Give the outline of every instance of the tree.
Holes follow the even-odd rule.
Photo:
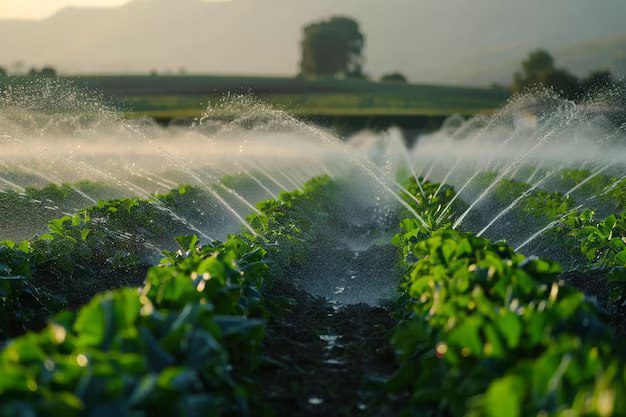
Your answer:
[[[0,67],[0,78],[2,77],[6,77],[8,74],[6,69],[2,67]]]
[[[581,81],[580,86],[581,93],[586,94],[592,94],[612,86],[615,82],[612,75],[610,71],[606,70],[601,71],[597,71],[593,72]]]
[[[522,71],[515,73],[513,87],[514,92],[519,92],[529,87],[540,84],[540,78],[546,74],[554,70],[554,60],[550,54],[544,50],[540,49],[530,53],[526,59],[521,63]]]
[[[56,69],[50,66],[44,66],[39,72],[40,75],[46,77],[55,77],[57,76],[57,72]]]
[[[37,68],[33,67],[28,71],[28,75],[31,76],[53,77],[57,77],[57,73],[56,69],[50,66],[46,66],[39,70]]]
[[[527,59],[522,62],[522,67],[524,74],[528,77],[534,77],[539,76],[544,73],[554,70],[554,59],[546,50],[540,49],[530,53],[527,58]]]
[[[392,73],[386,74],[381,77],[381,82],[387,82],[404,83],[408,83],[407,78],[402,74],[398,72],[394,72]]]
[[[540,49],[530,53],[526,59],[521,63],[522,71],[515,73],[514,77],[513,88],[513,92],[520,92],[528,88],[536,86],[541,86],[551,88],[559,92],[565,97],[569,99],[574,99],[577,95],[579,91],[579,81],[576,76],[570,73],[564,69],[556,68],[553,57],[546,50]]]
[[[325,76],[338,76],[362,78],[363,55],[362,54],[365,43],[365,36],[361,33],[358,22],[348,17],[332,17],[331,19],[310,24],[304,28],[304,36],[301,44],[302,52],[300,65],[301,75],[306,77]]]
[[[579,88],[579,81],[577,77],[563,69],[554,69],[552,70],[541,74],[538,79],[539,84],[553,89],[558,92],[564,97],[572,100],[578,98]]]

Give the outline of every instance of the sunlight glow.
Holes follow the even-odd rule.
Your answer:
[[[35,0],[0,0],[0,19],[43,19],[49,17],[63,8],[72,6],[81,7],[114,7],[122,5],[129,2],[131,0]],[[201,0],[204,1],[229,1],[227,0]]]

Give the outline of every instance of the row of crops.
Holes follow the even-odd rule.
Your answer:
[[[201,246],[195,236],[177,238],[180,249],[166,253],[159,267],[149,268],[144,282],[139,282],[137,274],[148,267],[143,261],[146,250],[139,230],[156,235],[174,221],[147,200],[125,199],[104,203],[50,223],[50,233],[28,242],[16,243],[6,241],[1,245],[3,281],[2,306],[3,338],[40,325],[41,319],[70,306],[81,304],[73,298],[76,285],[83,285],[91,294],[106,286],[136,286],[99,294],[76,312],[65,311],[54,316],[42,331],[29,333],[11,341],[1,354],[0,411],[2,415],[110,415],[116,413],[127,415],[141,411],[149,415],[247,415],[253,394],[248,377],[258,362],[259,346],[263,338],[265,310],[259,290],[269,275],[263,245],[273,241],[273,270],[298,261],[308,249],[298,246],[298,235],[307,232],[314,220],[308,213],[323,212],[331,186],[327,178],[310,181],[302,192],[285,193],[278,201],[267,201],[258,206],[264,215],[252,215],[249,220],[260,235],[231,236],[225,243],[211,243]],[[120,240],[113,230],[126,230],[132,238]],[[55,287],[51,276],[72,279]],[[170,196],[161,196],[161,200],[185,194],[175,189]],[[288,251],[277,251],[276,247],[288,247]]]
[[[0,336],[8,342],[0,355],[0,415],[79,415],[272,415],[253,380],[261,361],[268,313],[266,298],[272,282],[287,275],[289,266],[308,262],[316,236],[333,232],[319,229],[342,195],[336,183],[326,176],[311,180],[300,190],[258,204],[259,213],[246,219],[257,235],[243,232],[224,241],[201,244],[196,236],[186,236],[190,228],[165,209],[192,210],[198,208],[198,191],[186,186],[151,200],[130,198],[105,202],[49,223],[49,233],[22,243],[4,242],[0,246],[1,307]],[[540,190],[511,180],[502,180],[493,194],[497,197],[518,189],[529,194],[516,209],[531,219],[541,217],[556,224],[541,241],[556,243],[577,259],[577,274],[596,274],[611,298],[597,303],[566,282],[561,266],[551,261],[524,257],[508,245],[451,229],[453,218],[466,207],[450,187],[412,181],[406,185],[413,198],[405,199],[425,221],[421,222],[407,214],[393,240],[401,254],[402,275],[396,307],[397,324],[389,339],[396,352],[397,371],[383,383],[384,399],[405,415],[474,416],[599,416],[626,415],[626,356],[622,337],[616,335],[624,298],[626,214],[617,212],[598,220],[592,212],[578,209],[569,196]],[[159,255],[154,245],[179,231],[178,248]],[[610,194],[618,208],[622,194]],[[589,181],[588,186],[607,188],[605,184]],[[450,202],[451,212],[441,212]],[[163,258],[154,268],[155,257]]]
[[[505,179],[500,180],[494,190],[493,199],[503,204],[513,201],[519,202],[515,210],[515,223],[526,226],[521,229],[539,229],[541,233],[536,240],[532,241],[525,250],[545,258],[557,260],[566,271],[566,276],[586,291],[600,298],[604,307],[616,316],[616,324],[620,329],[624,329],[624,303],[626,299],[626,214],[624,210],[626,202],[626,185],[621,178],[613,178],[600,175],[594,176],[592,172],[581,170],[566,170],[559,173],[562,181],[568,189],[582,183],[585,179],[592,178],[579,189],[580,199],[557,192],[548,192],[521,182]],[[597,211],[585,207],[599,207]]]
[[[404,220],[402,233],[396,237],[396,242],[403,250],[407,273],[401,285],[404,295],[401,309],[402,319],[393,339],[400,361],[400,370],[391,382],[391,389],[411,392],[411,409],[418,415],[434,408],[446,414],[488,416],[551,415],[623,415],[626,410],[626,375],[623,338],[615,336],[615,331],[595,305],[585,298],[583,294],[560,279],[561,267],[556,263],[535,258],[525,258],[504,242],[494,243],[467,233],[458,232],[443,224],[437,231],[427,230],[415,220]],[[615,229],[616,217],[612,216],[596,225],[587,213],[588,228],[601,229],[609,223]],[[581,253],[586,254],[589,230],[583,230],[579,239]],[[434,212],[444,201],[434,201],[418,206]],[[544,193],[536,198],[556,198]],[[610,255],[596,254],[602,261]],[[616,228],[614,238],[623,237]],[[450,189],[443,199],[452,195]],[[612,258],[608,264],[618,264]],[[594,257],[591,263],[600,261]]]

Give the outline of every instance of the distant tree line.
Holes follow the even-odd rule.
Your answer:
[[[33,76],[53,77],[57,76],[57,72],[56,69],[50,66],[45,66],[40,69],[34,68],[34,67],[29,70],[28,75]]]
[[[54,67],[50,66],[45,66],[40,69],[33,67],[26,73],[30,76],[53,77],[57,76],[57,71]],[[0,77],[5,77],[9,75],[9,72],[4,67],[0,67]]]
[[[409,82],[408,81],[407,79],[402,73],[398,72],[391,72],[393,73],[386,74],[381,77],[381,82],[392,83],[401,83],[405,84]]]
[[[545,50],[539,49],[530,53],[526,59],[521,63],[521,71],[515,73],[512,89],[514,93],[519,93],[533,87],[544,87],[551,88],[558,92],[568,99],[574,100],[582,98],[586,95],[595,93],[616,84],[610,72],[605,70],[593,72],[583,79],[579,78],[565,69],[556,67],[554,58]]]
[[[325,20],[314,22],[304,27],[301,45],[300,78],[342,78],[363,79],[368,77],[363,73],[364,51],[366,39],[357,21],[350,17],[336,16]],[[554,58],[545,50],[539,49],[530,53],[521,64],[521,70],[515,74],[512,89],[515,94],[533,87],[552,88],[566,98],[576,100],[614,85],[615,81],[609,71],[596,71],[581,79],[567,70],[556,66]],[[408,83],[407,79],[401,72],[391,72],[382,76],[380,81],[386,83]],[[508,87],[493,86],[493,88],[508,90]]]

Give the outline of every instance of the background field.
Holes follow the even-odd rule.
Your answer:
[[[501,90],[459,87],[386,83],[358,80],[303,80],[295,78],[218,76],[86,76],[65,78],[80,85],[99,91],[130,116],[146,115],[160,119],[186,118],[199,116],[208,105],[229,94],[241,94],[252,95],[276,107],[284,109],[297,116],[314,118],[321,117],[378,117],[447,116],[453,114],[471,115],[482,112],[488,112],[502,105],[508,99],[508,92]]]

